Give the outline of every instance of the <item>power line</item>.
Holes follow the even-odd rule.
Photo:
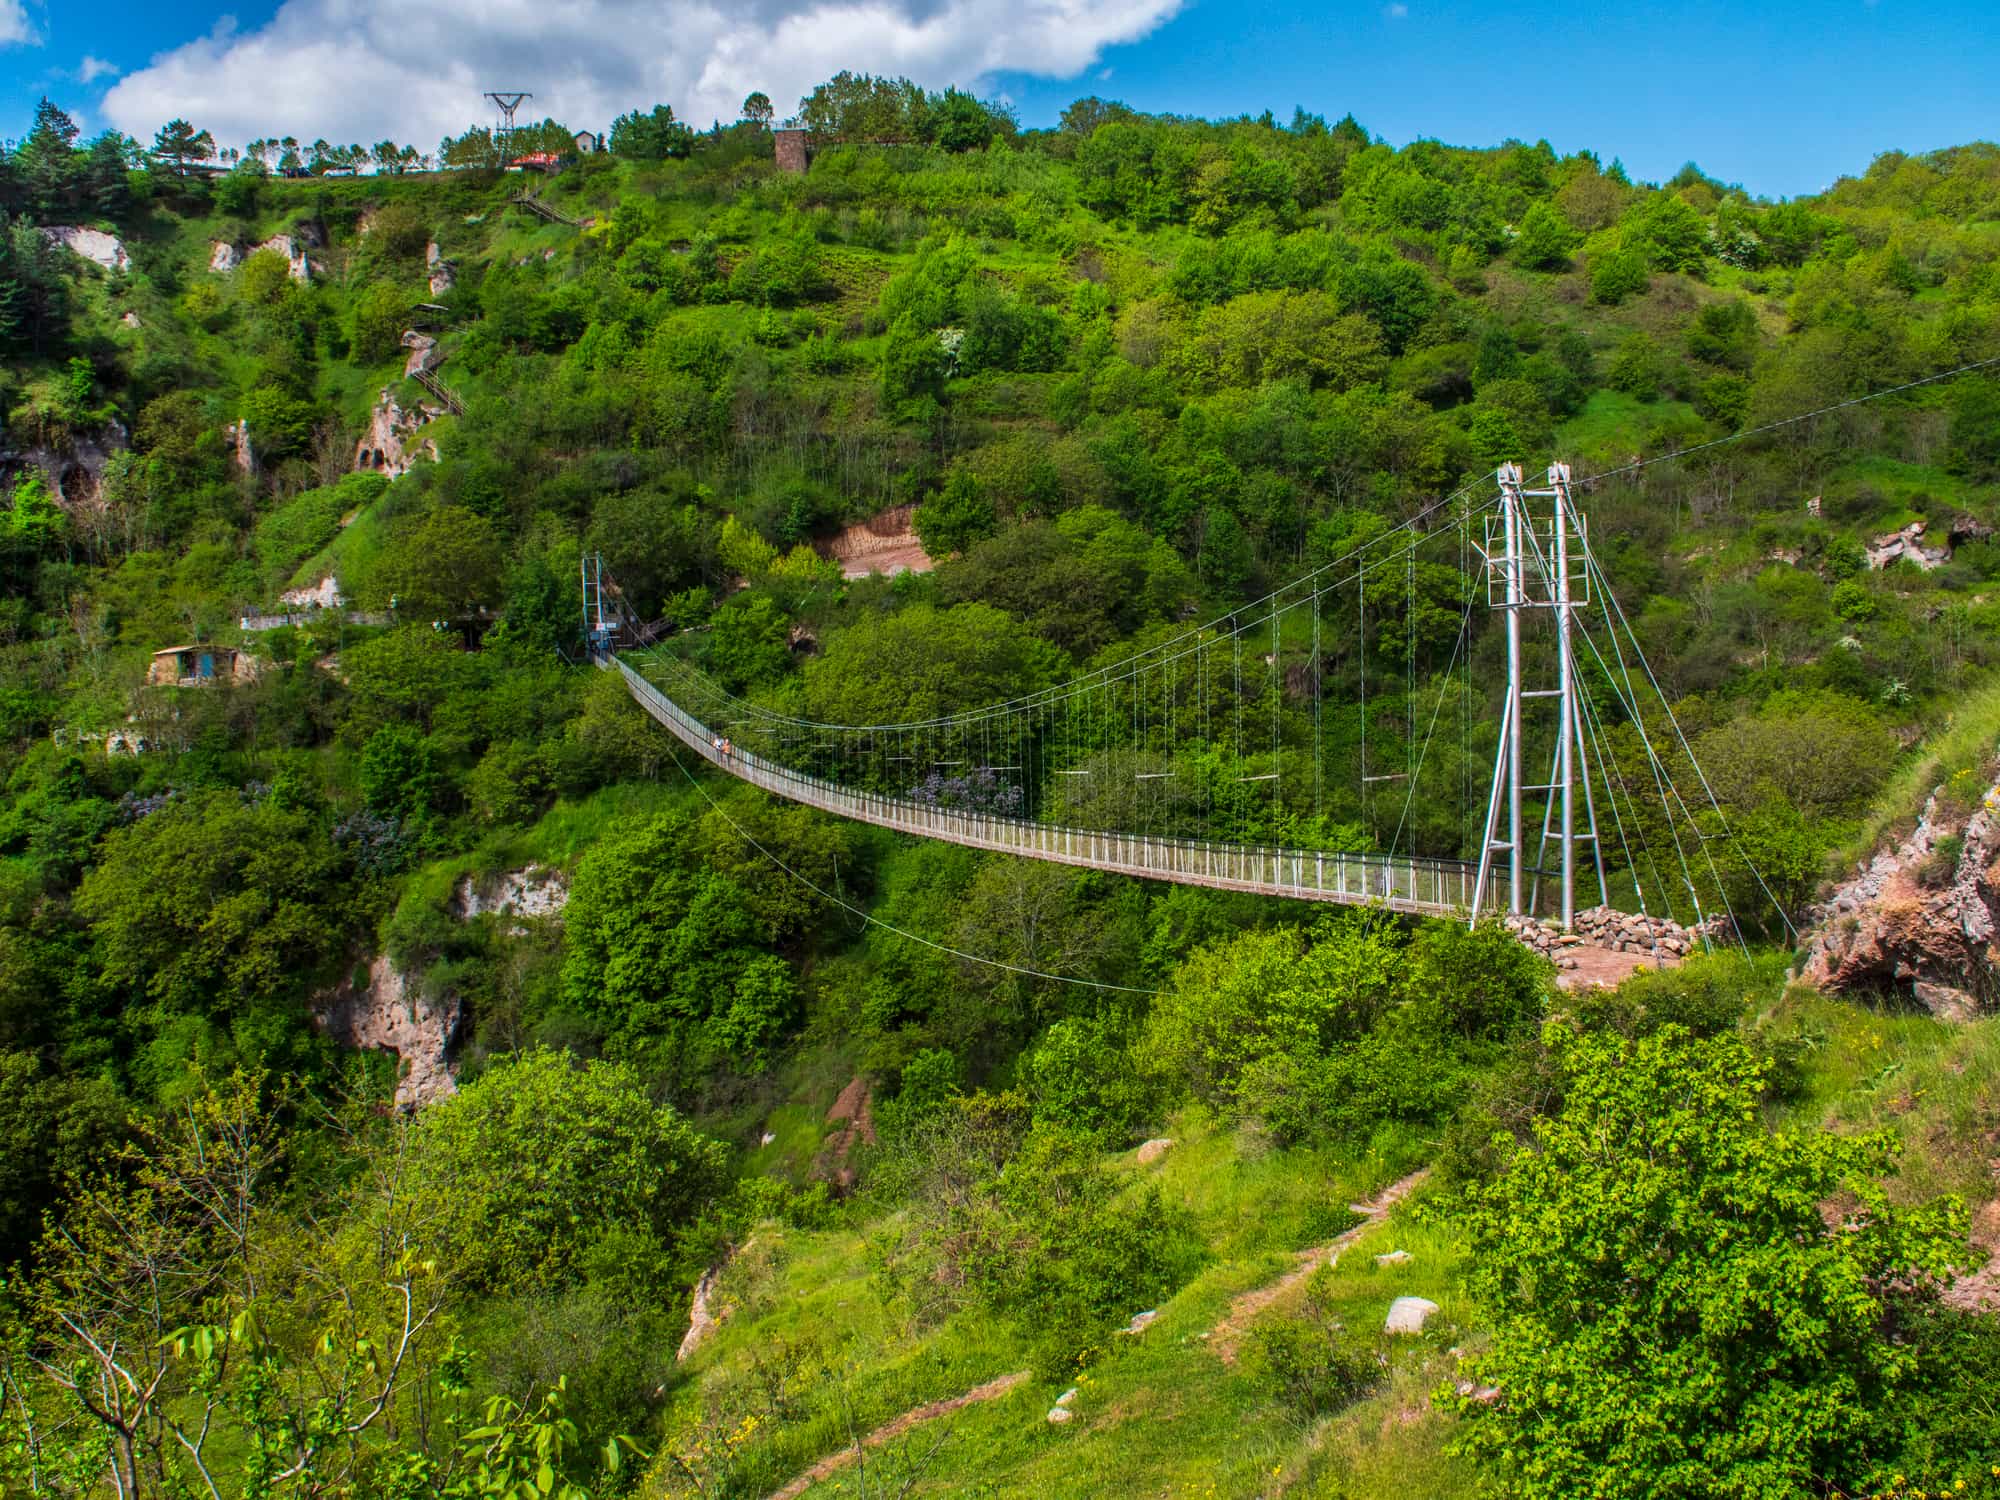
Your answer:
[[[1585,485],[1637,471],[1648,467],[1808,421],[1821,416],[1954,378],[1975,371],[2000,365],[2000,356],[1994,356],[1897,385],[1831,404],[1794,416],[1780,419],[1648,459],[1639,460],[1589,476],[1576,483]]]

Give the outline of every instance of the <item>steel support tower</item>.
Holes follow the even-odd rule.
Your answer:
[[[529,91],[488,91],[483,96],[495,105],[499,116],[496,134],[496,146],[503,169],[511,157],[511,139],[515,129],[516,113],[521,103],[534,97]]]
[[[1482,892],[1496,854],[1507,855],[1510,913],[1532,914],[1544,875],[1560,876],[1560,925],[1568,932],[1574,924],[1576,845],[1591,844],[1602,899],[1608,899],[1584,740],[1572,638],[1573,614],[1589,604],[1588,526],[1574,507],[1568,466],[1551,465],[1547,488],[1524,489],[1520,466],[1509,463],[1499,468],[1500,514],[1489,520],[1483,549],[1490,604],[1505,614],[1507,681],[1475,892]],[[1552,612],[1556,647],[1555,685],[1532,689],[1524,687],[1523,624],[1528,610]],[[1523,782],[1525,724],[1530,704],[1553,699],[1557,708],[1547,781]],[[1543,796],[1542,832],[1533,867],[1526,864],[1523,813],[1524,793]],[[1583,788],[1584,831],[1577,827],[1576,789]],[[1558,866],[1551,871],[1546,864],[1551,839],[1557,844]],[[1548,501],[1547,513],[1537,514],[1534,501]]]

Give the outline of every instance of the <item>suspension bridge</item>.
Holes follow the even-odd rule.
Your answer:
[[[693,631],[644,647],[598,560],[583,563],[584,622],[595,660],[621,673],[633,699],[684,747],[716,769],[781,798],[917,837],[1147,879],[1434,916],[1526,915],[1573,927],[1579,889],[1593,888],[1597,904],[1704,923],[1755,870],[1742,855],[1598,562],[1566,465],[1532,488],[1507,464],[1483,501],[1462,490],[1373,535],[1260,600],[1057,684],[991,703],[879,723],[810,718],[731,692],[703,663],[703,636]]]

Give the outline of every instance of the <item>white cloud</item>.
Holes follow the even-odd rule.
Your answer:
[[[22,0],[0,0],[0,45],[40,45],[41,37],[29,18]]]
[[[90,84],[100,77],[116,75],[120,70],[117,65],[91,55],[86,55],[82,61],[77,74],[79,81],[84,84]]]
[[[181,116],[232,144],[275,133],[371,143],[386,136],[430,149],[439,138],[493,117],[482,91],[506,88],[533,90],[521,118],[552,116],[576,128],[605,128],[618,113],[664,101],[697,127],[734,118],[745,94],[760,88],[788,115],[801,95],[842,68],[908,76],[929,87],[974,86],[1002,71],[1071,78],[1096,63],[1106,47],[1144,37],[1175,14],[1184,0],[757,0],[726,6],[719,0],[589,0],[559,7],[519,0],[439,0],[417,7],[400,0],[287,0],[267,25],[240,33],[226,20],[210,35],[158,56],[111,88],[102,108],[116,126],[138,135]]]
[[[1409,11],[1408,6],[1400,0],[1395,0],[1384,8],[1384,15],[1387,19],[1398,20],[1407,18]]]

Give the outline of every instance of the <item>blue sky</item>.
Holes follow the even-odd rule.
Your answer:
[[[536,18],[474,0],[247,0],[215,36],[215,12],[137,0],[0,0],[0,88],[0,134],[18,137],[42,91],[75,109],[91,132],[111,124],[145,135],[170,113],[185,113],[230,142],[267,132],[429,144],[482,114],[481,88],[529,87],[560,119],[602,127],[611,113],[664,98],[701,124],[753,86],[768,89],[783,110],[806,85],[844,66],[976,85],[1014,100],[1026,125],[1050,124],[1067,101],[1091,92],[1147,109],[1211,116],[1305,107],[1333,118],[1351,110],[1370,130],[1399,144],[1421,135],[1481,146],[1513,136],[1622,158],[1635,175],[1658,180],[1691,158],[1713,175],[1771,196],[1815,191],[1886,149],[1922,150],[2000,134],[2000,26],[1990,4],[1782,0],[1757,6],[1683,3],[1595,10],[1555,4],[1403,3],[1233,5],[1214,0],[755,0],[549,0]]]

